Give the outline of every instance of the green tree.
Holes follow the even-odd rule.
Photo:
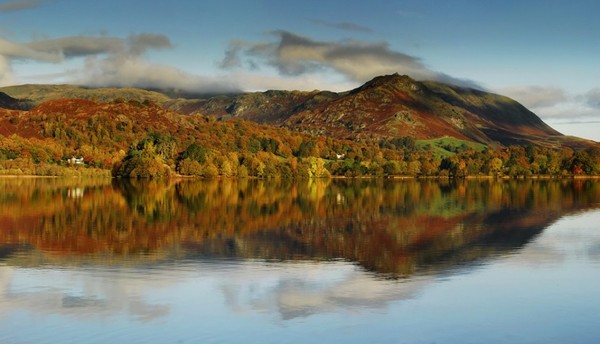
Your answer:
[[[190,145],[182,152],[180,156],[180,160],[189,159],[197,162],[201,164],[206,163],[207,159],[207,153],[208,151],[206,147],[196,142],[195,142]]]
[[[122,162],[114,172],[114,175],[119,177],[142,178],[162,178],[170,176],[171,170],[164,160],[169,159],[173,156],[174,144],[172,137],[166,135],[151,133],[139,142],[134,142],[131,146],[127,154]]]

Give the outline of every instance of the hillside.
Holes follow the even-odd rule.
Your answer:
[[[264,92],[249,93],[238,95],[218,96],[205,99],[193,100],[173,100],[164,104],[168,108],[187,114],[201,114],[208,115],[222,119],[243,119],[271,125],[282,125],[290,116],[303,111],[309,111],[321,105],[326,104],[341,97],[341,94],[325,91],[313,91],[309,92],[295,91],[280,91],[271,90]]]
[[[6,94],[7,93],[0,92],[0,108],[15,110],[24,110],[32,108],[33,106],[32,102],[27,100],[16,99]]]
[[[45,102],[28,111],[0,109],[0,174],[63,174],[67,172],[57,167],[82,167],[69,165],[68,158],[82,157],[84,167],[93,167],[103,170],[112,170],[123,176],[141,172],[130,165],[120,169],[122,163],[138,158],[170,171],[199,176],[252,176],[259,177],[280,176],[293,177],[304,174],[308,176],[327,176],[330,172],[324,168],[325,159],[334,158],[339,151],[346,156],[367,161],[383,150],[372,144],[313,137],[307,134],[291,132],[283,128],[261,125],[248,121],[216,121],[213,117],[197,115],[191,116],[168,110],[154,103],[118,100],[108,103],[82,99],[58,99]],[[390,152],[388,156],[398,160],[400,152]],[[359,173],[362,165],[351,166]]]
[[[562,135],[545,124],[534,114],[519,104],[507,98],[479,91],[454,87],[432,82],[425,83],[417,82],[405,76],[389,75],[376,78],[336,100],[308,111],[301,112],[289,118],[285,123],[289,127],[296,126],[334,133],[336,137],[344,137],[356,136],[360,137],[381,136],[386,137],[409,136],[421,139],[430,139],[446,136],[492,145],[499,143],[503,145],[518,144],[533,144],[554,145],[560,142]]]
[[[492,147],[515,145],[535,145],[553,148],[568,147],[576,149],[587,148],[594,145],[591,141],[564,136],[547,125],[536,115],[510,98],[477,90],[448,85],[436,82],[418,82],[407,76],[395,74],[377,77],[352,91],[338,93],[323,91],[271,91],[197,98],[189,93],[183,98],[172,98],[182,94],[171,91],[160,92],[129,88],[101,88],[95,89],[65,85],[24,85],[0,88],[4,92],[14,98],[27,99],[37,105],[49,100],[64,98],[79,98],[105,102],[120,100],[143,102],[150,101],[170,110],[186,114],[211,116],[221,120],[232,119],[243,119],[265,124],[280,126],[293,130],[340,139],[377,141],[409,136],[417,140],[429,140],[444,137],[451,137]]]
[[[536,115],[517,102],[509,98],[481,91],[442,84],[435,82],[418,82],[408,77],[395,74],[375,78],[362,86],[348,92],[339,93],[325,92],[293,92],[271,91],[224,97],[197,102],[179,110],[185,113],[210,115],[220,118],[241,118],[285,127],[294,130],[347,139],[388,139],[407,136],[420,140],[426,140],[448,136],[495,147],[513,145],[538,145],[557,148],[563,146],[578,148],[589,147],[592,142],[562,135],[547,125]]]
[[[159,92],[134,89],[88,89],[74,86],[26,85],[1,89],[13,93],[0,97],[0,174],[28,174],[59,175],[88,172],[92,167],[104,174],[111,170],[116,177],[154,177],[178,174],[208,177],[225,176],[285,177],[368,176],[448,176],[489,175],[527,176],[541,174],[559,176],[600,174],[600,143],[562,135],[548,126],[537,116],[513,100],[489,93],[431,82],[417,82],[408,77],[395,74],[378,77],[356,89],[341,93],[326,92],[272,91],[196,99],[172,98]],[[13,98],[18,93],[24,100]]]
[[[135,88],[88,88],[80,86],[70,85],[49,85],[28,84],[24,85],[10,86],[0,88],[0,92],[4,92],[14,98],[21,99],[27,99],[31,104],[30,108],[51,100],[67,98],[87,99],[102,102],[109,102],[119,99],[139,101],[138,102],[150,101],[161,104],[170,101],[170,97],[162,93]]]
[[[263,178],[280,177],[285,178],[343,176],[443,176],[494,175],[525,176],[536,174],[546,174],[556,176],[581,175],[596,175],[600,173],[600,150],[592,146],[584,150],[574,151],[566,146],[559,150],[542,146],[514,146],[497,148],[451,137],[417,141],[409,136],[375,140],[351,140],[335,139],[328,135],[313,135],[303,132],[294,132],[282,127],[263,125],[243,120],[218,121],[213,116],[187,115],[166,109],[152,102],[127,101],[120,99],[107,103],[81,99],[58,99],[45,102],[28,111],[0,109],[0,174],[22,174],[61,175],[97,173],[106,175],[111,169],[114,175],[125,177],[159,177],[176,173],[203,177],[230,176],[240,177],[251,176]]]

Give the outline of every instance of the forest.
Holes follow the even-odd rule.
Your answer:
[[[162,178],[185,176],[206,178],[225,177],[281,178],[374,177],[448,177],[459,178],[471,176],[522,177],[540,176],[561,177],[600,175],[600,150],[597,145],[579,149],[566,147],[524,146],[487,146],[449,137],[426,140],[416,140],[410,136],[394,137],[373,137],[369,139],[337,139],[298,132],[283,128],[263,125],[244,120],[217,121],[214,117],[198,115],[185,115],[165,109],[149,101],[145,102],[118,100],[106,103],[77,99],[61,99],[44,103],[29,111],[3,110],[0,114],[0,174],[7,175],[79,176],[86,175],[126,178]]]

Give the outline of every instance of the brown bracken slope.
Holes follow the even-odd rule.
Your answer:
[[[545,124],[539,117],[517,102],[506,97],[482,91],[434,82],[418,82],[407,76],[395,74],[377,77],[356,89],[341,93],[325,92],[271,91],[233,96],[225,96],[187,103],[177,109],[186,113],[198,113],[215,116],[222,119],[241,118],[268,124],[283,126],[295,130],[345,139],[375,139],[409,136],[419,139],[430,139],[448,136],[494,146],[505,145],[538,145],[550,147],[567,146],[578,148],[589,146],[593,142],[565,136]]]
[[[115,99],[142,101],[148,100],[169,110],[187,114],[201,114],[215,117],[222,120],[237,118],[275,126],[282,126],[293,130],[342,139],[377,141],[383,139],[410,136],[418,140],[449,137],[481,143],[492,147],[531,144],[548,147],[559,147],[584,148],[598,144],[591,141],[565,136],[545,124],[539,117],[517,102],[506,97],[482,91],[434,82],[418,82],[407,76],[394,74],[377,77],[354,90],[338,93],[323,91],[272,91],[216,96],[200,99],[176,99],[160,93],[131,89],[86,89],[65,85],[24,85],[0,89],[13,97],[32,99],[35,104],[59,97],[66,98],[77,98],[82,97],[104,101]],[[15,108],[7,105],[0,98],[0,107]]]

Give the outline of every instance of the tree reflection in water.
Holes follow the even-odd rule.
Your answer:
[[[461,181],[329,180],[282,181],[278,180],[190,180],[172,181],[36,179],[1,179],[0,184],[0,259],[10,264],[26,266],[50,263],[62,265],[93,264],[131,264],[170,261],[174,259],[199,259],[228,258],[278,260],[323,260],[340,259],[355,262],[366,269],[393,277],[439,271],[460,264],[517,250],[563,215],[599,207],[600,199],[600,183],[589,180]]]

